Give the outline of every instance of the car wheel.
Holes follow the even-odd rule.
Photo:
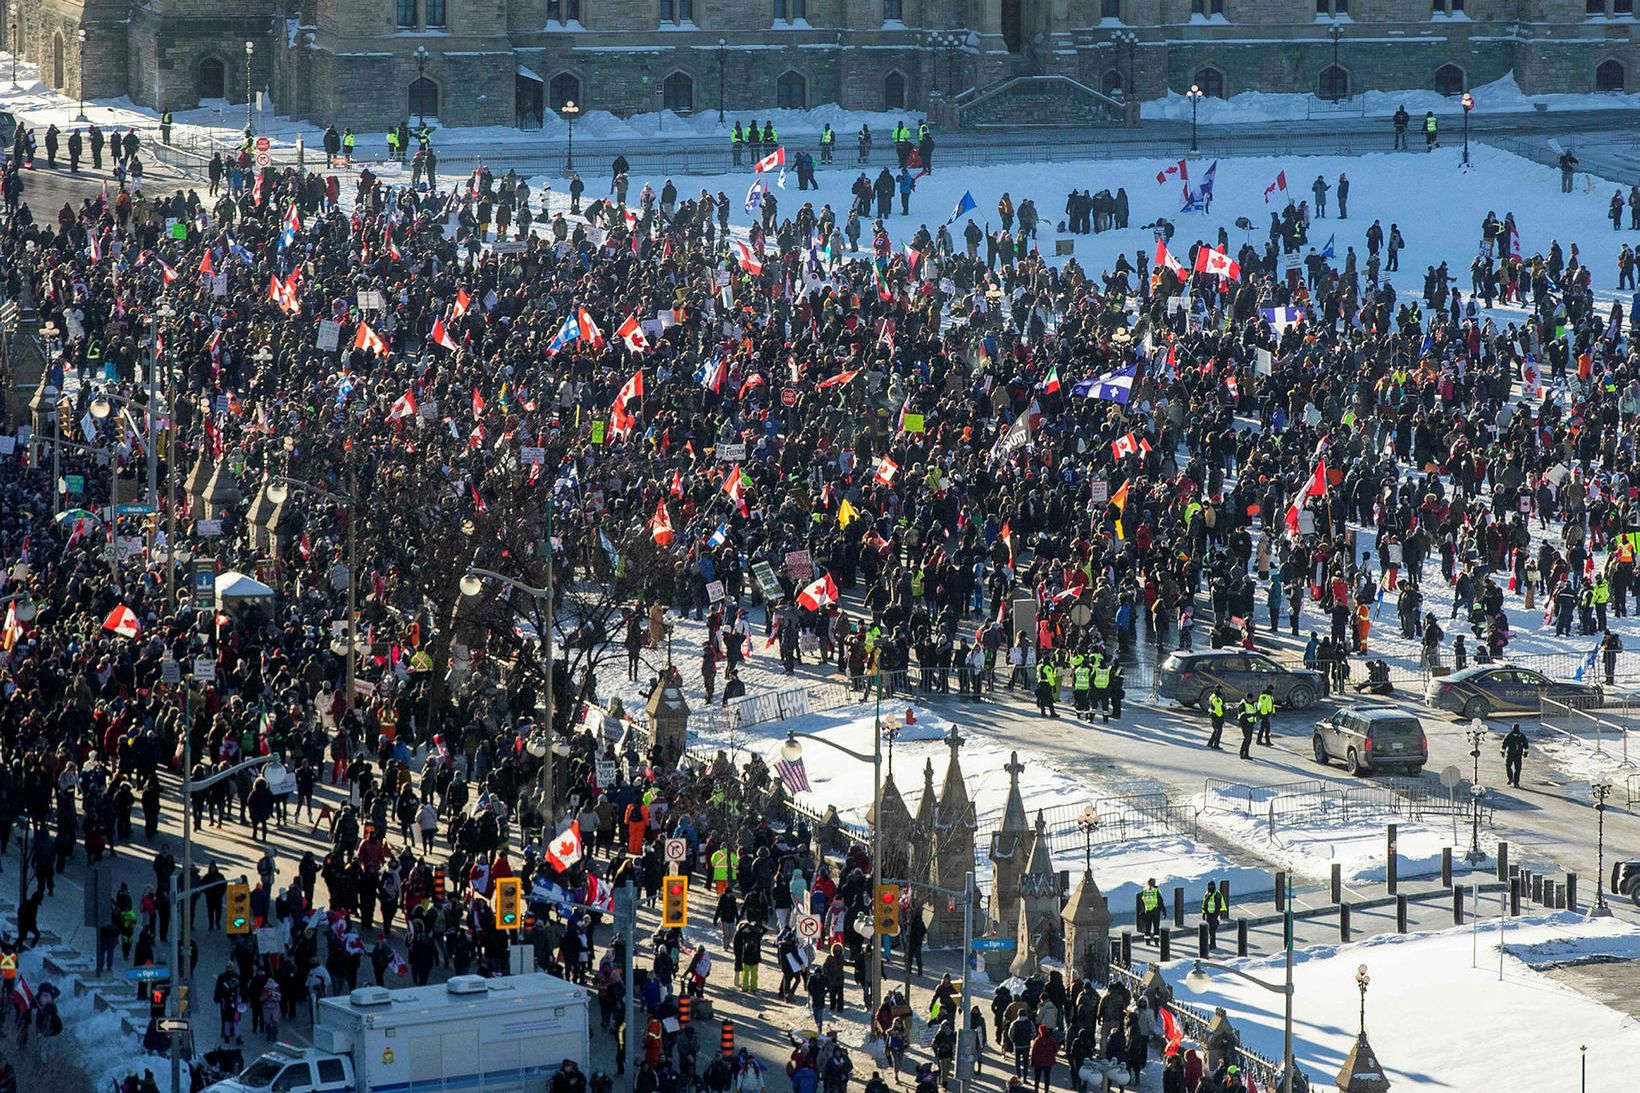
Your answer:
[[[1313,705],[1316,700],[1315,693],[1308,684],[1300,684],[1293,687],[1288,696],[1287,703],[1289,707],[1296,709],[1306,709]]]
[[[1317,733],[1312,740],[1314,757],[1317,764],[1326,765],[1329,763],[1329,757],[1322,737]]]
[[[1359,777],[1364,776],[1368,769],[1361,764],[1357,750],[1353,747],[1349,747],[1346,758],[1346,769],[1353,775]]]
[[[1192,704],[1190,704],[1204,713],[1210,713],[1210,705],[1211,693],[1205,690],[1200,693]]]
[[[1484,698],[1477,696],[1467,700],[1462,710],[1462,717],[1469,719],[1487,719],[1491,713],[1490,703]]]

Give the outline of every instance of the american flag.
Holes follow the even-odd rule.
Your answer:
[[[803,759],[800,757],[795,760],[779,759],[774,765],[775,770],[781,777],[789,792],[795,794],[801,792],[810,792],[810,787]]]

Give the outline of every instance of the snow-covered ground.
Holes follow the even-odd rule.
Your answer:
[[[1298,879],[1329,880],[1332,865],[1337,863],[1345,884],[1384,880],[1387,875],[1387,824],[1397,823],[1397,873],[1402,877],[1433,874],[1441,868],[1443,848],[1460,846],[1459,836],[1468,832],[1404,819],[1390,812],[1347,801],[1348,791],[1318,799],[1318,809],[1299,818],[1283,814],[1279,808],[1273,824],[1270,818],[1271,793],[1245,786],[1233,794],[1221,790],[1197,795],[1190,803],[1199,810],[1201,826],[1291,871]],[[1459,856],[1454,861],[1455,871],[1466,872],[1473,868]]]
[[[1304,120],[1313,118],[1361,116],[1383,118],[1386,127],[1398,107],[1404,106],[1416,121],[1426,110],[1437,113],[1442,131],[1450,137],[1457,126],[1449,119],[1460,108],[1456,96],[1444,96],[1432,90],[1367,91],[1337,104],[1322,103],[1310,94],[1245,92],[1226,99],[1204,98],[1198,102],[1198,123],[1208,125]],[[1640,94],[1607,93],[1589,94],[1524,94],[1512,73],[1491,83],[1471,89],[1477,115],[1536,111],[1540,104],[1549,111],[1624,110],[1640,109]],[[1191,104],[1187,96],[1170,92],[1166,97],[1142,103],[1142,118],[1190,121]],[[1422,142],[1415,131],[1408,138]]]
[[[1314,1083],[1328,1088],[1355,1040],[1360,1000],[1355,978],[1358,966],[1367,966],[1366,1029],[1392,1089],[1482,1091],[1501,1087],[1529,1090],[1617,1090],[1632,1086],[1635,1059],[1640,1059],[1640,1021],[1589,998],[1538,970],[1548,965],[1607,955],[1635,956],[1640,950],[1640,929],[1625,921],[1561,914],[1507,921],[1500,979],[1498,920],[1439,932],[1380,936],[1362,943],[1301,949],[1295,956],[1295,1058]],[[1178,960],[1163,970],[1180,1000],[1203,1008],[1225,1005],[1246,1045],[1270,1058],[1281,1058],[1283,1022],[1280,997],[1229,975],[1214,975],[1210,988],[1197,995],[1183,986],[1192,963]],[[1232,961],[1232,966],[1278,984],[1284,975],[1280,956]],[[1578,1086],[1581,1048],[1587,1046],[1587,1086]]]

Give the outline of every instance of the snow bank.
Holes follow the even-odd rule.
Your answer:
[[[1588,1090],[1617,1090],[1632,1086],[1634,1061],[1640,1058],[1640,1022],[1587,997],[1535,969],[1604,954],[1630,958],[1640,953],[1640,928],[1626,922],[1564,913],[1507,922],[1500,979],[1497,920],[1433,933],[1383,935],[1361,943],[1301,949],[1295,956],[1295,1056],[1314,1084],[1328,1087],[1355,1039],[1360,999],[1354,978],[1359,965],[1366,964],[1370,978],[1366,1009],[1367,1032],[1393,1089],[1479,1091],[1500,1088],[1531,1090],[1575,1090],[1581,1047],[1587,1046]],[[1278,996],[1228,975],[1214,975],[1210,988],[1199,995],[1183,988],[1190,961],[1176,961],[1163,970],[1183,1001],[1202,1007],[1226,1006],[1247,1046],[1271,1058],[1281,1058],[1283,1019]],[[1232,966],[1276,983],[1283,977],[1280,956],[1233,961]]]

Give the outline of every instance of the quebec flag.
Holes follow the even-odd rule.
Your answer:
[[[1077,397],[1100,399],[1126,405],[1129,401],[1137,371],[1137,363],[1073,384],[1072,394]]]
[[[1216,172],[1217,161],[1215,160],[1200,179],[1199,183],[1193,186],[1186,185],[1184,205],[1181,211],[1200,211],[1205,212],[1212,199]]]

